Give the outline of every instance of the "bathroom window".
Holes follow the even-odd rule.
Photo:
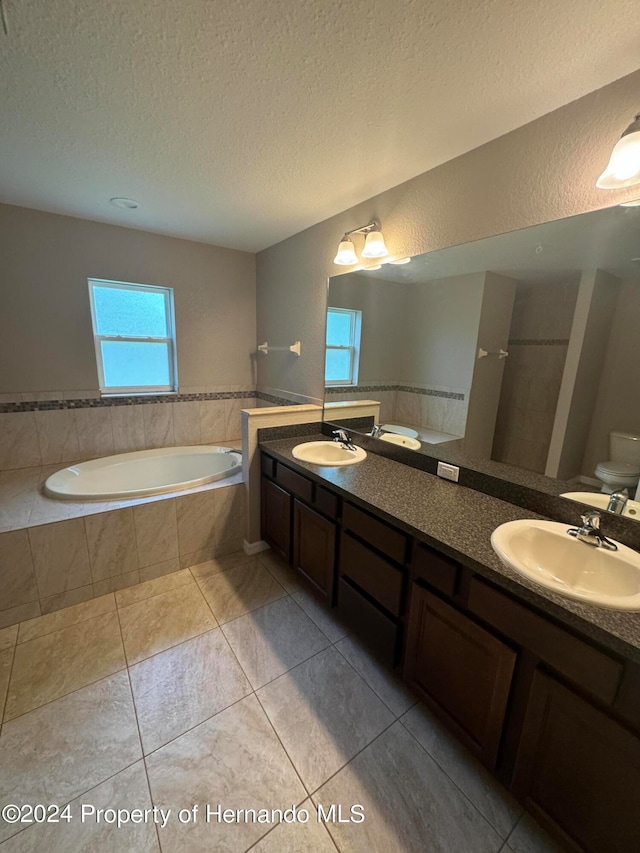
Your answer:
[[[163,393],[176,391],[177,387],[173,293],[171,288],[89,279],[89,291],[100,389],[103,394]]]
[[[326,355],[325,368],[325,384],[330,385],[356,385],[358,380],[362,311],[329,307],[327,313]]]

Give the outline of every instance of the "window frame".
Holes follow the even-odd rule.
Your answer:
[[[349,387],[356,386],[358,382],[362,317],[362,310],[328,306],[326,315],[328,328],[328,318],[330,312],[350,315],[350,345],[327,345],[326,340],[325,332],[325,386],[342,387]],[[326,379],[326,353],[330,350],[348,350],[350,354],[349,380],[339,379]]]
[[[88,284],[93,335],[100,392],[102,396],[129,396],[151,394],[177,394],[178,384],[174,298],[173,288],[94,278],[88,278]],[[129,290],[162,293],[165,301],[165,313],[169,335],[165,337],[149,336],[101,335],[97,333],[97,321],[94,294],[94,286],[119,290]],[[165,385],[106,386],[104,368],[101,345],[103,341],[123,342],[161,343],[167,345],[170,384]]]

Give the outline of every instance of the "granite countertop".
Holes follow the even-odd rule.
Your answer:
[[[526,579],[503,564],[492,549],[490,540],[493,530],[504,522],[524,518],[541,519],[546,518],[510,503],[442,479],[433,475],[372,453],[362,462],[352,466],[336,467],[317,466],[294,459],[290,451],[301,441],[326,440],[326,435],[314,435],[259,442],[261,447],[283,462],[305,471],[311,479],[330,486],[344,497],[364,507],[370,506],[390,522],[425,541],[544,612],[594,639],[614,651],[640,663],[640,612],[613,611],[586,604],[554,594]]]

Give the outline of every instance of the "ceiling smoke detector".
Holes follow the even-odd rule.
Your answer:
[[[135,200],[129,198],[121,197],[115,197],[111,198],[109,203],[115,207],[122,209],[134,210],[141,207],[141,203]]]

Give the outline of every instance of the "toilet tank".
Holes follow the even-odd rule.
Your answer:
[[[610,460],[634,463],[636,462],[640,464],[640,434],[615,431],[610,432]]]

